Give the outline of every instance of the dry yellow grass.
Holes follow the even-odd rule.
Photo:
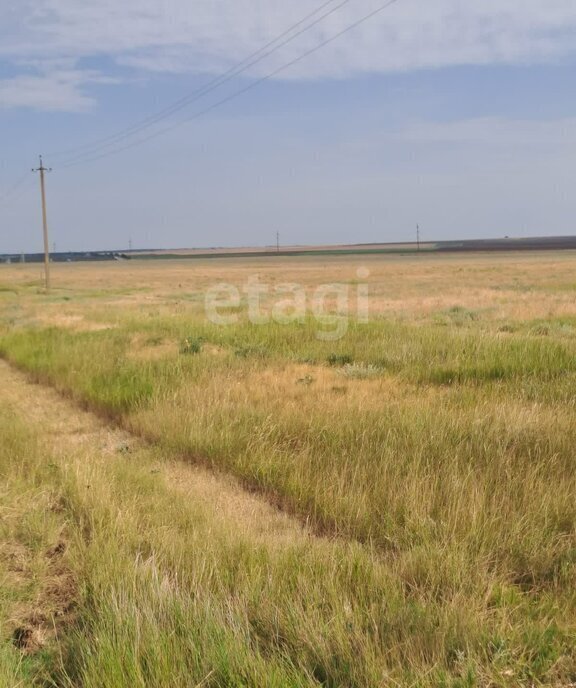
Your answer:
[[[522,319],[576,314],[575,281],[576,256],[572,251],[518,254],[436,255],[400,257],[392,256],[301,257],[283,258],[141,261],[88,264],[57,264],[53,266],[55,294],[65,296],[69,289],[76,295],[85,293],[87,299],[98,295],[98,302],[103,309],[113,304],[122,309],[159,307],[170,309],[176,305],[193,306],[189,299],[192,294],[202,295],[207,287],[222,281],[242,286],[251,275],[258,274],[264,283],[272,285],[284,282],[300,283],[310,291],[320,284],[335,282],[358,282],[358,268],[365,268],[370,272],[366,280],[370,287],[372,313],[402,315],[409,318],[423,316],[457,305],[473,310],[480,310],[489,319]],[[0,269],[0,284],[14,288],[26,288],[33,284],[42,285],[39,266],[3,265]],[[48,306],[43,318],[86,317],[86,311],[79,304],[60,302]]]
[[[1,351],[11,362],[155,446],[159,453],[131,462],[130,453],[115,463],[99,433],[110,432],[102,421],[70,423],[71,433],[62,428],[68,448],[88,442],[89,466],[74,465],[76,483],[100,485],[91,497],[79,486],[80,502],[100,512],[97,500],[114,505],[125,522],[101,520],[95,527],[117,529],[135,551],[149,553],[154,563],[138,570],[139,585],[127,597],[150,611],[169,588],[185,610],[187,628],[199,632],[186,613],[200,609],[181,602],[191,590],[202,599],[218,590],[215,615],[202,616],[205,625],[226,618],[236,631],[224,642],[219,629],[198,641],[211,661],[193,669],[199,682],[217,666],[213,685],[487,686],[503,687],[568,685],[576,675],[576,523],[574,453],[576,438],[576,253],[534,254],[310,257],[55,265],[53,293],[39,291],[37,267],[0,266]],[[252,325],[242,316],[235,325],[220,328],[205,319],[204,293],[222,280],[241,288],[255,274],[266,284],[299,283],[310,296],[319,285],[336,282],[358,288],[358,269],[367,269],[372,318],[367,325],[351,321],[346,335],[337,342],[318,341],[313,319],[303,323]],[[110,668],[118,686],[130,685],[128,668],[162,677],[161,685],[188,685],[162,665],[162,655],[140,656],[129,633],[113,649],[127,660]],[[145,647],[168,647],[181,664],[184,646],[173,647],[152,614]],[[224,667],[212,654],[219,642],[233,644],[234,668]],[[167,494],[151,489],[139,470],[143,467],[163,484]],[[281,678],[266,685],[258,674],[266,664]],[[106,638],[118,637],[116,613],[107,618]],[[54,400],[55,414],[70,420],[74,409]],[[118,473],[109,487],[98,478],[98,471]],[[99,666],[89,663],[84,667],[94,686]],[[173,580],[177,570],[179,583],[154,586],[149,580]],[[114,609],[141,623],[118,600]],[[198,531],[186,510],[197,505]],[[249,576],[239,573],[239,562],[248,562]],[[100,572],[103,591],[112,579]],[[240,592],[229,583],[241,577]],[[224,545],[216,554],[211,538]],[[191,527],[196,551],[186,537]]]

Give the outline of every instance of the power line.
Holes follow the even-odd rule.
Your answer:
[[[15,197],[16,192],[24,186],[26,182],[30,180],[30,176],[29,171],[26,171],[24,175],[16,180],[0,197],[0,203],[3,203],[8,200]]]
[[[92,156],[79,156],[70,160],[62,165],[62,169],[73,167],[81,164],[93,162],[122,152],[131,149],[163,135],[208,113],[244,94],[322,49],[350,31],[354,29],[401,0],[389,0],[342,30],[271,72],[228,96],[199,111],[183,120],[174,123],[147,136],[107,152]]]
[[[253,53],[221,75],[160,111],[129,127],[109,136],[79,147],[53,153],[50,157],[57,157],[68,156],[78,151],[78,158],[83,155],[96,153],[98,150],[108,148],[119,142],[153,126],[167,118],[243,73],[291,42],[336,12],[353,0],[341,0],[339,4],[290,36],[296,30],[336,0],[329,0],[321,5],[315,10],[293,25]],[[281,41],[287,36],[286,40]]]

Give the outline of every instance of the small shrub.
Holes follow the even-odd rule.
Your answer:
[[[503,333],[513,333],[517,331],[517,329],[514,325],[506,323],[502,325],[498,328],[498,332]]]
[[[202,341],[197,338],[187,338],[182,341],[180,349],[180,354],[199,354],[202,349]]]
[[[456,305],[442,312],[443,314],[449,321],[458,326],[461,326],[468,323],[473,322],[478,320],[478,313],[459,305]]]
[[[381,371],[377,366],[370,364],[363,364],[360,363],[356,364],[346,364],[339,373],[351,379],[368,379],[376,377],[380,375]]]
[[[349,365],[353,363],[353,357],[348,354],[340,354],[332,353],[327,357],[327,361],[330,366],[344,366]]]
[[[530,334],[536,336],[549,336],[550,332],[550,330],[549,326],[542,324],[540,324],[535,326],[530,330]]]

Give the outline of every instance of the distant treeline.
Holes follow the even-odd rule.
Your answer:
[[[162,251],[142,251],[134,252],[134,257],[149,260],[213,259],[232,258],[322,256],[391,254],[438,253],[461,252],[494,252],[544,250],[576,250],[576,236],[568,237],[506,238],[499,239],[444,241],[423,243],[419,249],[417,243],[359,244],[344,246],[328,246],[321,248],[300,247],[287,249],[249,250],[238,251],[233,249],[202,253],[200,250],[193,253]]]
[[[445,252],[470,251],[503,251],[526,250],[563,250],[576,249],[576,236],[568,236],[564,237],[509,238],[499,239],[451,241],[437,242],[435,245],[435,250]]]
[[[200,250],[189,253],[183,251],[173,252],[162,250],[141,250],[129,252],[100,251],[96,252],[69,252],[51,253],[50,258],[52,262],[120,261],[135,258],[152,260],[226,258],[250,258],[280,256],[311,256],[389,254],[409,254],[418,252],[417,243],[388,243],[386,244],[358,244],[346,246],[303,247],[277,250],[270,249],[238,250],[230,249],[204,253]],[[421,245],[422,253],[522,251],[539,250],[576,250],[576,235],[563,237],[547,237],[486,239],[428,242]],[[32,254],[0,254],[0,263],[42,263],[45,256],[40,253]]]
[[[116,252],[57,252],[49,254],[51,262],[85,262],[123,260],[128,260],[132,257],[126,253]],[[24,253],[22,254],[0,254],[0,262],[7,263],[42,263],[44,260],[44,253]]]

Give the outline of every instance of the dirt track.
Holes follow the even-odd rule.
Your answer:
[[[138,438],[122,430],[108,425],[94,414],[83,410],[51,388],[29,382],[24,374],[15,370],[4,361],[0,361],[0,385],[3,397],[24,421],[30,423],[40,434],[49,452],[56,455],[69,455],[84,451],[88,456],[95,453],[103,460],[133,460],[145,453],[150,461],[150,448]],[[295,519],[271,506],[266,500],[245,490],[230,477],[213,473],[204,468],[187,464],[170,456],[161,457],[154,463],[154,472],[171,489],[198,503],[216,518],[228,520],[245,535],[272,545],[279,545],[297,539],[315,537],[308,529]]]

